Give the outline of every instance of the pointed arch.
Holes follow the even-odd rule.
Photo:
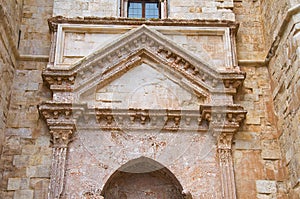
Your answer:
[[[101,195],[107,199],[128,198],[140,198],[142,195],[145,198],[160,198],[164,198],[170,196],[175,199],[183,199],[184,197],[182,194],[183,190],[182,186],[174,174],[167,168],[163,165],[152,159],[142,156],[142,157],[128,161],[127,163],[123,165],[110,176],[103,188]]]

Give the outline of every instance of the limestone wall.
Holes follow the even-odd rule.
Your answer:
[[[11,87],[13,80],[14,70],[16,61],[14,56],[13,55],[11,47],[10,49],[9,39],[5,33],[5,28],[4,24],[0,21],[0,31],[5,34],[0,34],[0,47],[1,45],[0,52],[0,100],[0,150],[1,152],[4,135],[5,126],[6,122],[9,103],[10,99],[10,95]]]
[[[247,118],[242,129],[236,134],[234,142],[235,143],[234,160],[238,198],[244,198],[246,194],[250,198],[262,198],[266,197],[275,198],[285,198],[284,183],[286,172],[285,167],[282,161],[278,137],[279,137],[276,127],[276,117],[274,117],[274,110],[272,100],[270,84],[267,67],[253,64],[255,65],[241,65],[241,69],[247,73],[247,77],[235,102],[242,104],[245,107],[247,107]]]
[[[50,39],[49,29],[47,19],[51,17],[53,9],[53,0],[25,0],[23,7],[23,15],[21,27],[21,36],[20,40],[19,53],[27,57],[33,55],[43,55],[43,57],[47,57],[49,55]]]
[[[234,15],[232,11],[233,5],[233,0],[229,0],[223,1],[216,0],[212,1],[208,0],[186,1],[172,0],[168,0],[168,12],[169,18],[184,19],[217,19],[230,20],[234,21],[235,19]],[[65,1],[59,0],[54,2],[54,9],[53,16],[78,17],[94,16],[95,17],[120,17],[120,0],[97,0],[93,1],[89,0],[88,1],[84,0],[69,0]]]
[[[4,147],[0,146],[2,151],[1,158],[1,187],[0,198],[17,198],[19,199],[46,198],[47,194],[49,174],[51,148],[49,148],[50,140],[47,128],[39,118],[38,105],[50,95],[44,88],[41,74],[47,63],[47,56],[45,56],[41,59],[38,55],[48,55],[50,44],[50,35],[47,20],[52,15],[52,1],[47,0],[43,1],[38,0],[34,1],[1,1],[1,5],[6,6],[3,10],[7,11],[8,21],[4,18],[0,17],[1,37],[0,43],[1,69],[1,76],[0,80],[1,90],[1,131],[3,126],[5,126],[4,137],[0,142]],[[12,27],[4,32],[2,20]],[[18,43],[19,33],[20,29],[20,40]],[[2,138],[3,134],[0,132]]]
[[[101,17],[118,17],[119,15],[119,4],[120,4],[118,0],[92,0],[94,1],[88,0],[56,0],[58,1],[54,1],[53,10],[53,16],[75,17],[84,17],[88,16]]]
[[[300,89],[299,74],[300,73],[298,56],[299,42],[299,37],[298,33],[299,29],[298,24],[300,19],[299,10],[299,1],[279,1],[273,4],[266,1],[262,1],[262,14],[265,27],[266,46],[270,48],[268,60],[271,60],[268,64],[271,81],[272,91],[272,98],[275,109],[275,114],[278,118],[278,130],[280,134],[279,138],[281,151],[285,167],[287,167],[288,173],[287,177],[285,180],[289,199],[290,198],[299,198],[300,194],[300,186],[299,182],[300,176],[299,140],[300,100],[299,94]]]
[[[14,72],[17,64],[16,57],[17,59],[17,53],[16,51],[18,43],[18,39],[22,7],[22,1],[0,1],[0,55],[0,154],[2,151],[2,147],[4,142],[5,126],[7,121],[7,117],[10,100],[11,88],[13,81]],[[0,166],[0,172],[2,176],[3,166],[2,160]]]
[[[272,96],[274,103],[276,114],[279,119],[278,124],[279,131],[281,132],[280,142],[281,146],[281,150],[285,161],[285,164],[288,168],[289,174],[287,180],[287,186],[290,198],[296,198],[300,196],[300,160],[299,156],[300,152],[299,132],[300,110],[299,111],[300,103],[300,82],[299,53],[300,38],[298,32],[300,27],[293,24],[300,20],[299,10],[293,17],[294,20],[289,21],[288,28],[286,28],[284,33],[279,41],[278,47],[274,55],[269,64],[269,69],[272,82]]]
[[[237,35],[237,54],[239,62],[248,61],[264,61],[265,58],[268,51],[265,47],[265,41],[263,29],[264,25],[261,15],[260,16],[261,10],[261,1],[246,0],[241,1],[235,1],[233,11],[236,15],[236,19],[239,23],[239,29]]]
[[[217,19],[230,20],[234,21],[235,17],[232,11],[233,5],[233,0],[227,0],[223,1],[213,0],[214,1],[208,0],[202,0],[188,1],[172,0],[168,0],[169,8],[169,17],[171,18],[190,19]]]
[[[22,0],[9,1],[5,0],[1,0],[0,3],[1,21],[7,25],[7,34],[9,31],[9,35],[7,36],[11,37],[11,42],[14,42],[10,45],[15,45],[16,48],[17,46],[19,34],[20,25],[22,17],[22,11],[23,7]]]
[[[289,0],[272,1],[266,0],[261,0],[261,11],[262,21],[264,25],[263,27],[264,35],[266,42],[266,46],[269,50],[278,33],[280,27],[284,21],[283,21],[287,11],[290,7],[289,2]]]

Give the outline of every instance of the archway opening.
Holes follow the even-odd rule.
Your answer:
[[[105,199],[169,199],[182,199],[184,198],[182,194],[183,189],[181,185],[173,173],[168,169],[164,166],[157,162],[151,159],[144,157],[140,157],[140,158],[132,160],[128,162],[124,165],[119,168],[108,180],[103,189],[102,194]]]

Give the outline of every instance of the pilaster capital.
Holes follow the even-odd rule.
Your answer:
[[[218,150],[231,150],[231,147],[234,134],[233,133],[229,133],[228,132],[224,133],[220,133],[217,138],[217,146]]]
[[[50,135],[51,133],[52,137],[53,148],[66,148],[68,145],[72,140],[72,136],[74,132],[75,129],[52,129],[54,130],[50,130]]]

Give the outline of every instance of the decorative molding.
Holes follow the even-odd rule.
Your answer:
[[[98,17],[91,17],[73,18],[69,18],[60,16],[56,16],[48,19],[48,23],[50,30],[54,32],[57,31],[58,24],[64,24],[62,23],[69,24],[99,24],[103,25],[107,24],[112,25],[129,25],[138,26],[142,25],[157,26],[185,26],[208,27],[229,27],[231,31],[233,31],[236,35],[239,25],[237,22],[233,21],[223,20],[209,20],[193,19],[189,20],[183,19],[137,19],[125,18],[103,17],[104,18]]]
[[[28,55],[23,54],[19,55],[19,60],[22,61],[35,61],[44,62],[48,62],[49,60],[49,55],[30,55],[32,54]]]
[[[233,105],[204,105],[200,106],[200,110],[202,114],[204,119],[210,122],[211,128],[215,130],[213,131],[218,134],[225,132],[231,133],[235,133],[238,129],[245,118],[247,113],[241,106],[232,104]]]
[[[114,130],[128,129],[133,130],[150,130],[159,129],[163,131],[178,131],[183,130],[187,131],[206,132],[210,129],[213,129],[215,133],[220,133],[224,132],[228,133],[232,133],[236,132],[240,125],[240,124],[245,118],[246,113],[241,106],[235,105],[218,106],[206,105],[200,106],[200,110],[178,110],[156,109],[113,109],[89,108],[85,105],[75,104],[61,104],[57,102],[50,102],[41,104],[40,111],[46,120],[54,140],[58,143],[64,144],[63,138],[71,137],[72,133],[67,133],[68,130],[75,131],[75,127],[82,129],[98,128],[109,131]],[[55,134],[52,134],[52,130],[56,130]]]
[[[54,129],[56,130],[51,130],[50,133],[52,137],[53,148],[67,148],[67,147],[70,141],[71,143],[73,131],[70,129]]]
[[[250,66],[261,67],[265,67],[266,65],[266,61],[264,60],[238,60],[239,67],[240,66]]]

